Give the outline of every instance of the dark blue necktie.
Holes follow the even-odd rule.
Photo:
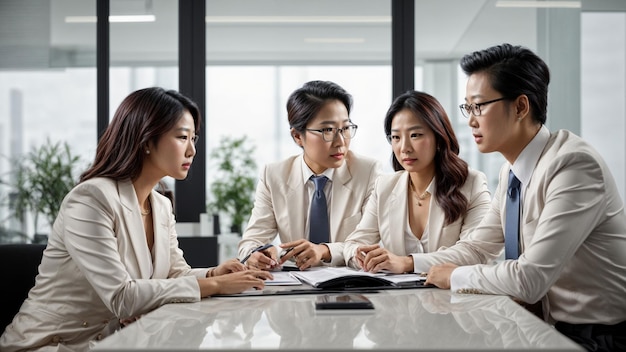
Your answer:
[[[328,179],[326,176],[312,176],[311,179],[315,185],[315,191],[312,198],[309,220],[309,225],[310,229],[309,238],[311,242],[316,244],[329,242],[329,223],[327,205],[326,199],[324,191],[324,187]]]
[[[505,259],[517,259],[519,256],[519,229],[520,207],[520,181],[510,169],[509,176],[509,183],[507,192],[506,209],[505,232]]]

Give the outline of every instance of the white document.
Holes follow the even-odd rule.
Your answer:
[[[288,272],[278,271],[274,271],[276,272],[271,272],[274,278],[273,280],[265,280],[265,286],[281,286],[298,285],[302,285],[302,282]]]

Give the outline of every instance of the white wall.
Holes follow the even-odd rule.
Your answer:
[[[581,135],[595,147],[604,158],[611,170],[618,186],[622,199],[624,199],[626,184],[626,12],[591,12],[582,14],[581,23]],[[571,104],[578,104],[575,100]]]

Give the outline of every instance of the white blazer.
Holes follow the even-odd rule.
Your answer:
[[[307,203],[304,198],[308,196],[302,174],[301,155],[296,155],[279,162],[265,166],[261,173],[256,192],[254,207],[247,227],[238,246],[240,258],[246,257],[256,246],[272,242],[278,234],[282,243],[307,238],[305,231],[307,209],[300,206]],[[327,243],[332,255],[330,265],[344,265],[343,252],[343,242],[360,221],[363,209],[372,191],[376,179],[381,172],[381,164],[374,159],[362,157],[349,150],[342,166],[336,169],[333,176],[329,215],[331,243]]]
[[[150,195],[154,228],[153,256],[148,249],[142,218],[135,191],[130,181],[118,182],[105,178],[94,178],[78,185],[65,197],[49,237],[35,284],[19,311],[0,339],[0,350],[6,352],[29,348],[42,348],[48,351],[86,351],[91,340],[98,340],[108,335],[119,327],[119,319],[139,316],[167,303],[200,301],[200,291],[196,278],[205,277],[208,269],[191,269],[186,263],[178,246],[170,200],[154,191]]]
[[[376,244],[382,241],[383,246],[394,254],[402,256],[410,255],[405,247],[404,235],[408,222],[408,191],[409,173],[405,171],[399,171],[393,174],[380,176],[377,181],[361,221],[354,232],[348,236],[344,244],[344,256],[347,265],[356,266],[351,260],[359,246]],[[478,225],[489,208],[491,200],[490,193],[487,186],[486,176],[481,172],[470,169],[465,184],[459,189],[468,201],[467,212],[451,224],[445,225],[445,215],[435,197],[431,197],[428,224],[428,245],[425,252],[434,252],[452,246],[460,240],[464,238]]]
[[[531,304],[543,299],[544,314],[551,322],[562,321],[574,324],[598,323],[603,324],[615,324],[626,320],[626,215],[624,205],[610,170],[601,157],[590,145],[577,136],[564,130],[552,133],[537,162],[529,182],[524,186],[522,214],[520,221],[521,254],[518,260],[506,260],[495,265],[472,265],[456,269],[452,276],[452,284],[458,269],[467,285],[461,288],[463,292],[511,295]],[[510,165],[506,162],[500,171],[498,188],[495,193],[492,206],[479,226],[464,240],[450,250],[414,257],[415,265],[427,270],[432,265],[447,262],[463,265],[483,263],[498,256],[503,249],[506,212],[506,196]]]

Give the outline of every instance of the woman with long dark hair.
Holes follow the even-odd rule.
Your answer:
[[[385,134],[392,148],[392,164],[396,173],[379,177],[362,219],[354,232],[346,240],[344,246],[344,257],[348,265],[374,272],[385,270],[397,273],[414,271],[412,254],[432,252],[451,246],[464,237],[480,222],[490,203],[490,196],[485,175],[468,167],[467,163],[458,156],[459,145],[445,110],[433,96],[420,91],[408,91],[394,100],[386,115],[384,123]]]
[[[178,92],[159,88],[146,88],[131,93],[121,104],[99,142],[94,162],[64,199],[48,240],[35,284],[21,308],[0,339],[0,351],[87,351],[92,341],[101,339],[122,326],[132,322],[142,315],[164,304],[180,302],[194,302],[214,294],[235,293],[264,286],[263,279],[272,278],[268,272],[249,270],[236,260],[230,260],[214,268],[192,269],[185,261],[178,244],[171,201],[154,189],[162,177],[169,176],[181,180],[186,178],[196,152],[195,145],[201,117],[196,104]]]

